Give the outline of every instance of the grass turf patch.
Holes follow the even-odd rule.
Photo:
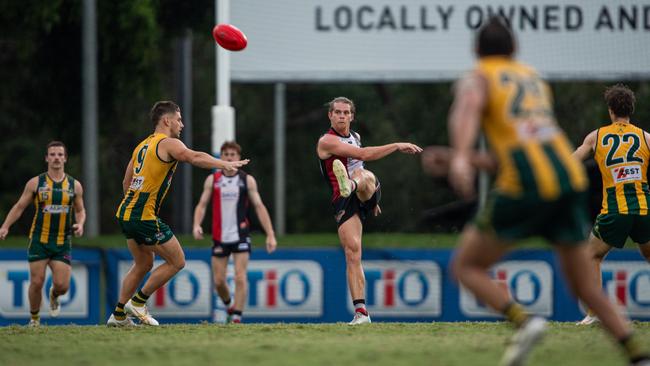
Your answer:
[[[202,324],[192,325],[164,325],[158,328],[146,327],[119,329],[102,326],[45,326],[35,329],[20,326],[0,327],[0,364],[5,365],[137,365],[197,365],[206,364],[234,366],[239,365],[373,365],[492,365],[497,364],[513,331],[507,323],[375,323],[365,326],[351,327],[343,323],[331,324],[261,324],[225,325]],[[571,323],[552,323],[547,336],[531,355],[530,365],[624,365],[625,361],[621,352],[610,338],[597,326],[578,327]],[[635,327],[643,339],[649,339],[650,325],[636,322]]]

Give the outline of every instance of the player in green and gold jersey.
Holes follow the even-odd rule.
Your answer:
[[[28,293],[31,315],[30,326],[40,326],[40,311],[44,281],[48,265],[52,272],[52,285],[49,290],[49,311],[51,316],[56,317],[60,312],[60,304],[58,297],[68,292],[71,274],[71,234],[81,237],[86,216],[83,201],[83,190],[80,182],[65,173],[64,168],[67,158],[67,149],[61,141],[52,141],[47,145],[45,160],[48,166],[47,172],[32,178],[28,181],[20,198],[10,211],[0,229],[0,239],[5,239],[12,224],[20,217],[27,206],[33,202],[36,209],[29,235],[28,259],[30,270],[30,281]]]
[[[487,271],[510,249],[509,243],[532,236],[542,236],[554,245],[569,285],[579,298],[595,311],[604,326],[623,346],[632,364],[639,365],[648,363],[646,349],[634,334],[627,320],[619,313],[592,279],[596,276],[584,243],[587,221],[585,197],[588,181],[582,165],[572,155],[573,150],[555,120],[550,89],[534,69],[518,62],[513,58],[515,47],[512,32],[501,18],[491,18],[478,33],[476,48],[478,63],[475,69],[460,80],[455,87],[455,99],[450,112],[449,123],[451,145],[450,182],[463,198],[474,198],[475,169],[474,148],[480,129],[484,131],[491,152],[497,162],[496,182],[485,208],[479,213],[475,222],[465,227],[451,266],[456,278],[481,301],[502,314],[515,325],[518,329],[502,360],[503,365],[521,365],[547,328],[543,318],[531,316],[492,280]]]
[[[593,155],[602,176],[603,190],[602,209],[596,220],[589,241],[589,247],[595,263],[597,283],[601,283],[600,265],[609,251],[614,247],[623,248],[628,237],[638,244],[640,251],[646,260],[650,259],[650,217],[647,210],[650,202],[647,174],[650,157],[650,134],[631,124],[630,119],[635,107],[635,95],[626,85],[618,84],[606,89],[604,95],[611,123],[588,134],[581,146],[577,148],[574,154],[578,159],[583,160]],[[599,321],[590,309],[587,315],[579,324],[586,325]]]
[[[134,264],[123,279],[118,302],[107,323],[110,326],[125,326],[133,324],[127,314],[138,318],[143,325],[158,325],[157,321],[150,315],[145,304],[150,295],[162,286],[185,266],[185,257],[179,242],[170,229],[158,216],[161,205],[167,193],[178,162],[187,162],[198,167],[208,169],[221,169],[232,174],[240,167],[247,164],[248,160],[233,161],[231,162],[213,158],[209,154],[188,149],[179,138],[183,127],[180,109],[176,104],[170,101],[159,101],[153,107],[149,115],[155,131],[142,141],[134,150],[127,166],[123,182],[124,197],[117,210],[116,216],[119,224],[127,240],[127,245],[134,259]],[[141,289],[136,293],[137,287],[153,267],[155,253],[165,261],[153,270]]]

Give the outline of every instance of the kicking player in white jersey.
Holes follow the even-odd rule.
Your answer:
[[[395,143],[379,146],[361,147],[360,135],[349,128],[354,118],[355,108],[353,101],[344,97],[337,97],[329,103],[328,116],[332,127],[318,140],[317,153],[320,160],[321,172],[332,191],[332,203],[340,241],[345,253],[348,285],[355,309],[355,315],[350,325],[370,323],[370,317],[365,305],[365,279],[361,261],[361,252],[362,224],[368,214],[372,212],[376,217],[381,211],[379,206],[380,194],[380,185],[375,175],[364,167],[364,161],[378,160],[396,151],[409,154],[421,153],[422,149],[416,145],[409,143]]]
[[[271,254],[276,248],[277,244],[270,216],[259,194],[256,181],[253,176],[239,170],[233,173],[228,173],[224,171],[218,171],[206,177],[202,194],[194,211],[193,232],[194,238],[198,240],[203,239],[203,230],[201,226],[208,203],[212,201],[212,234],[213,239],[212,256],[212,266],[215,286],[219,296],[227,307],[229,322],[240,323],[247,296],[247,268],[251,251],[250,222],[248,214],[251,203],[266,234],[266,251]],[[234,142],[225,142],[220,149],[221,159],[228,161],[239,161],[241,156],[241,146]],[[227,283],[227,265],[231,253],[233,254],[235,269],[235,294],[233,303],[230,294],[230,290]]]

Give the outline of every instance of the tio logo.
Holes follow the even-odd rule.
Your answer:
[[[28,263],[24,261],[0,261],[0,307],[0,318],[25,319],[29,317],[29,295],[30,273]],[[89,277],[89,270],[84,264],[74,262],[72,267],[69,287],[67,293],[60,296],[61,310],[60,318],[67,319],[87,317],[89,313],[90,294]],[[52,285],[52,275],[48,267],[42,291],[41,316],[45,318],[49,317],[48,309],[49,305],[49,291]]]
[[[178,273],[164,286],[155,291],[152,297],[154,300],[153,305],[156,307],[165,307],[167,302],[172,302],[175,306],[186,307],[191,305],[197,301],[199,297],[200,287],[200,283],[195,273],[185,270],[183,270]],[[145,283],[146,279],[142,281]]]
[[[636,261],[632,262],[628,261],[610,261],[602,263],[602,281],[603,287],[610,298],[611,299],[626,309],[630,316],[644,318],[650,317],[650,268],[646,262]]]
[[[502,291],[506,292],[512,299],[526,307],[530,312],[546,316],[551,316],[553,307],[553,280],[552,271],[548,262],[531,260],[533,261],[508,261],[500,263],[492,268],[493,278]],[[483,317],[500,317],[501,315],[495,312],[482,303],[471,293],[461,286],[460,301],[461,312],[470,318]]]
[[[154,317],[158,316],[164,318],[206,318],[212,315],[212,276],[209,264],[202,260],[187,259],[184,268],[173,277],[168,282],[153,293],[148,301],[148,305]],[[124,277],[131,267],[131,261],[119,261],[118,270],[120,275],[117,280],[120,285]],[[164,262],[157,259],[154,263],[154,269]],[[141,283],[146,283],[149,273]]]
[[[518,303],[525,306],[534,304],[540,298],[542,286],[540,278],[533,271],[527,270],[519,271],[515,273],[510,273],[510,277],[507,269],[502,268],[494,271],[494,279],[503,291],[510,295],[510,297]]]
[[[247,317],[318,317],[322,315],[323,297],[323,271],[318,262],[306,260],[256,260],[249,262],[248,273],[248,302],[246,311]],[[234,289],[234,272],[230,266],[228,272],[228,279],[232,292]]]
[[[427,316],[433,317],[441,315],[441,279],[439,266],[434,261],[363,261],[366,283],[366,290],[365,299],[368,310],[374,315],[379,316],[402,317]],[[350,307],[351,298],[348,304],[350,312],[355,310]]]
[[[12,306],[18,308],[29,307],[26,291],[29,285],[29,271],[23,270],[9,270],[7,273],[7,279],[10,284],[10,287],[13,287]],[[59,299],[62,309],[70,303],[74,301],[77,291],[77,286],[75,278],[71,276],[68,292],[64,295],[60,296]],[[43,300],[42,309],[45,305],[49,305],[49,291],[52,285],[52,277],[49,273],[45,281],[42,291]]]
[[[253,307],[258,306],[258,300],[263,299],[265,308],[278,308],[280,300],[290,306],[299,306],[303,304],[308,300],[311,290],[311,286],[308,276],[303,272],[296,269],[287,271],[279,278],[278,271],[274,269],[264,271],[258,270],[248,270],[249,293],[248,306]],[[265,296],[259,296],[257,291],[261,289],[265,294]]]
[[[396,306],[398,301],[407,306],[417,306],[423,303],[427,298],[429,294],[429,283],[424,275],[421,271],[413,269],[407,270],[400,273],[400,278],[396,280],[396,268],[390,268],[383,271],[370,269],[365,271],[367,289],[366,296],[367,306],[371,307],[376,305],[383,306],[388,308]],[[378,293],[384,290],[380,302]]]

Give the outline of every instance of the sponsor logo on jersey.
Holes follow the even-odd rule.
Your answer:
[[[145,177],[143,176],[136,176],[138,177],[133,177],[131,183],[129,187],[130,190],[137,190],[135,191],[142,189],[145,179]]]
[[[56,214],[67,213],[65,214],[69,213],[70,207],[71,206],[63,205],[44,205],[42,211],[43,213]]]
[[[627,166],[623,166],[612,168],[611,171],[612,176],[615,183],[640,180],[642,179],[642,170],[640,165],[631,165]]]

